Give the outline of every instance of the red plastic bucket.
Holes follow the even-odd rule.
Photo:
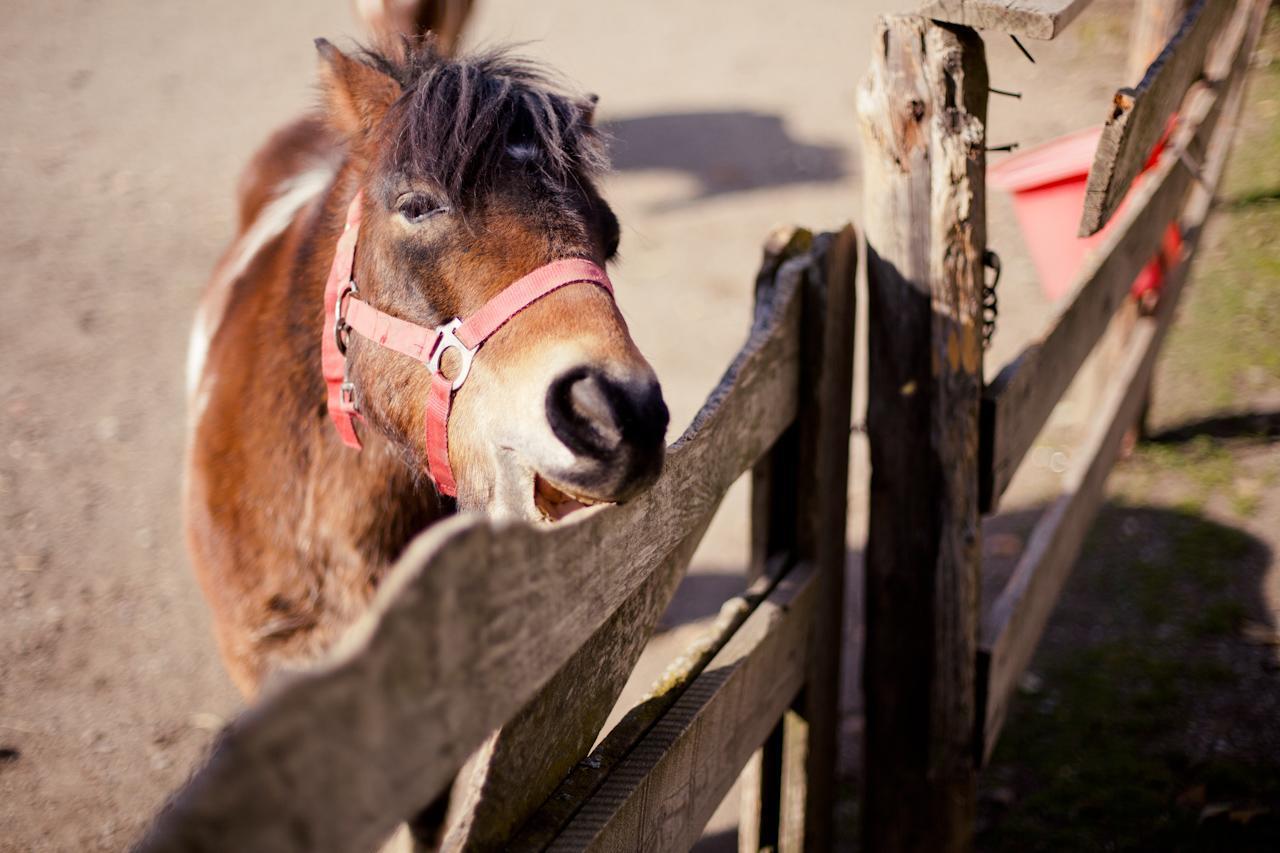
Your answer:
[[[1111,229],[1119,213],[1100,231],[1086,238],[1076,237],[1083,209],[1087,178],[1101,132],[1100,127],[1072,133],[1008,158],[988,170],[988,185],[1013,193],[1015,213],[1037,270],[1043,291],[1052,301],[1062,297],[1073,285],[1086,257]],[[1160,251],[1135,279],[1132,290],[1135,297],[1160,288],[1165,271],[1181,250],[1180,232],[1176,223],[1171,222]],[[1155,162],[1161,150],[1158,146],[1146,168]]]

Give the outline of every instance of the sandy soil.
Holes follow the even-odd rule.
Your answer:
[[[313,36],[341,37],[355,32],[345,1],[216,4],[53,0],[10,6],[0,35],[0,253],[7,280],[0,344],[0,737],[0,850],[120,850],[197,763],[213,732],[240,704],[215,655],[207,617],[182,550],[177,500],[183,439],[182,362],[195,296],[231,231],[231,193],[238,171],[268,131],[312,102]],[[696,410],[745,334],[759,244],[771,227],[788,221],[824,228],[858,216],[853,87],[865,67],[873,9],[847,0],[615,3],[487,1],[469,31],[470,43],[519,41],[602,98],[599,115],[614,135],[617,172],[605,185],[625,228],[616,276],[621,304],[664,384],[677,432]],[[1030,143],[1101,119],[1124,51],[1122,33],[1104,8],[1058,43],[1031,46],[1040,63],[1029,65],[1007,39],[991,38],[992,85],[1024,91],[1023,100],[992,98],[990,141]],[[745,491],[737,489],[695,560],[695,576],[667,624],[696,621],[736,589],[744,555]],[[993,241],[1007,261],[1002,321],[990,363],[999,364],[1044,318],[1002,198],[992,199]],[[874,11],[893,11],[911,4],[897,0]]]

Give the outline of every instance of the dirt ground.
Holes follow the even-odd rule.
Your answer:
[[[216,657],[208,620],[182,548],[177,500],[183,437],[182,362],[196,294],[232,230],[231,193],[238,171],[269,130],[312,103],[313,38],[356,34],[345,0],[279,3],[50,2],[9,7],[0,36],[0,254],[7,277],[0,345],[0,850],[118,850],[128,845],[163,798],[196,767],[213,734],[240,704]],[[840,0],[589,3],[584,0],[483,0],[466,40],[471,44],[517,42],[602,98],[598,115],[613,135],[615,171],[604,187],[623,224],[622,255],[613,278],[636,338],[656,366],[673,413],[673,439],[703,400],[746,333],[758,248],[771,227],[788,222],[828,229],[859,216],[853,87],[866,66],[874,12],[906,10],[906,0],[871,5]],[[988,39],[993,86],[1024,92],[1021,100],[992,97],[989,141],[1028,144],[1101,120],[1124,63],[1125,4],[1099,0],[1064,40],[1032,45],[1034,66],[1005,38]],[[737,588],[745,555],[745,489],[736,488],[713,527],[637,685]],[[1044,309],[1003,197],[992,196],[992,242],[1005,261],[1001,322],[988,362],[997,367],[1044,323]],[[722,840],[732,835],[728,811],[708,829]]]

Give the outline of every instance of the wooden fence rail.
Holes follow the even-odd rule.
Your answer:
[[[1120,89],[1116,94],[1090,171],[1080,229],[1080,236],[1087,236],[1099,230],[1113,215],[1165,132],[1170,118],[1182,103],[1190,86],[1203,75],[1209,50],[1232,12],[1233,4],[1227,0],[1198,0],[1186,16],[1181,27],[1149,68],[1137,87]]]
[[[814,239],[800,231],[773,248],[757,288],[757,313],[750,337],[688,430],[670,450],[663,474],[651,491],[627,505],[583,511],[557,526],[535,527],[463,516],[439,524],[417,538],[383,584],[370,611],[325,664],[278,682],[223,733],[208,763],[166,807],[138,849],[145,851],[346,851],[375,849],[397,826],[446,790],[471,756],[454,789],[454,803],[465,807],[445,846],[489,849],[506,844],[589,748],[721,499],[734,480],[800,427],[829,446],[836,434],[847,447],[848,395],[825,390],[848,381],[856,244],[852,229]],[[700,794],[669,817],[682,827],[656,836],[651,850],[678,850],[710,814],[705,798],[724,790],[815,672],[813,663],[838,655],[839,614],[813,592],[837,584],[843,568],[843,487],[801,508],[824,521],[839,516],[839,528],[826,534],[806,518],[791,560],[777,554],[779,568],[804,559],[804,569],[784,578],[700,674],[693,678],[608,774],[552,840],[554,849],[571,849],[582,825],[598,825],[606,839],[628,831],[626,807],[606,820],[599,804],[630,783],[668,805],[681,790]],[[712,742],[673,740],[670,755],[654,761],[653,747],[674,727],[730,739],[734,750],[719,757],[715,783],[692,785],[675,771]],[[827,476],[844,482],[847,457],[826,452]],[[835,709],[810,708],[816,727],[835,724]],[[827,842],[829,829],[813,818],[811,850]],[[814,775],[814,789],[830,789],[831,780]],[[830,560],[838,536],[839,566]]]

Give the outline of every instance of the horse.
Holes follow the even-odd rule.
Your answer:
[[[212,614],[219,650],[233,682],[251,699],[274,672],[302,667],[322,656],[361,613],[409,540],[430,524],[459,511],[540,524],[554,523],[581,506],[627,501],[652,485],[662,469],[668,414],[656,376],[630,335],[603,269],[618,251],[619,223],[595,184],[606,164],[603,140],[593,121],[595,98],[567,91],[538,66],[501,50],[453,59],[428,40],[346,52],[318,39],[321,107],[276,132],[253,157],[238,186],[238,230],[201,295],[188,359],[188,440],[183,501],[188,552]]]

